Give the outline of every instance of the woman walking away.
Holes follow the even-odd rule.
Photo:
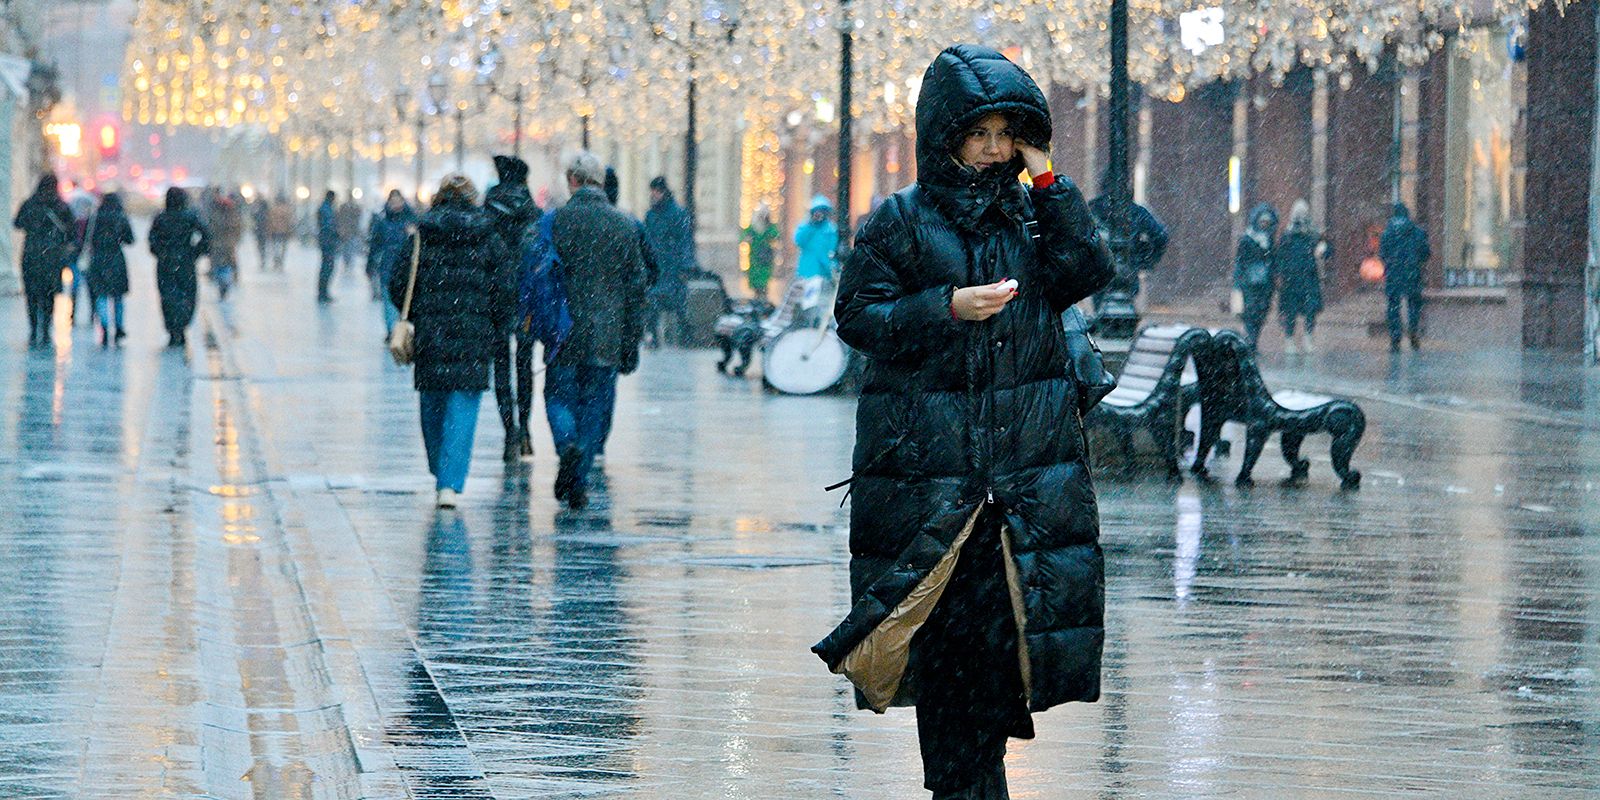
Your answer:
[[[858,410],[850,536],[853,607],[843,623],[812,649],[835,671],[852,679],[859,706],[881,712],[895,705],[915,705],[926,787],[937,798],[1007,798],[1004,757],[1008,737],[1033,737],[1031,714],[1065,702],[1098,700],[1103,628],[1103,572],[1096,505],[1060,314],[1110,281],[1114,270],[1080,191],[1069,179],[1052,175],[1044,149],[1052,135],[1046,99],[1028,73],[992,49],[959,44],[940,53],[925,73],[916,112],[918,183],[891,196],[867,219],[842,274],[836,309],[840,338],[870,358]],[[1032,189],[1016,180],[1026,167]]]
[[[125,336],[124,326],[124,298],[129,290],[129,280],[123,246],[135,243],[134,234],[118,193],[110,192],[104,196],[89,228],[89,243],[88,281],[91,292],[96,298],[96,311],[101,331],[101,346],[106,347],[120,343]]]
[[[398,190],[391,190],[383,208],[374,214],[368,228],[367,272],[383,305],[384,338],[386,342],[399,316],[399,309],[388,296],[388,286],[403,254],[409,255],[407,244],[416,230],[417,215]]]
[[[1295,201],[1291,209],[1289,229],[1279,243],[1276,262],[1281,279],[1278,310],[1285,332],[1285,353],[1315,352],[1314,333],[1317,316],[1323,308],[1321,266],[1332,254],[1331,246],[1320,231],[1313,229],[1309,204],[1302,199]],[[1299,348],[1295,346],[1296,321],[1304,319]]]
[[[209,232],[196,213],[190,209],[188,195],[181,187],[169,187],[165,197],[165,209],[154,218],[148,236],[149,247],[156,260],[156,277],[165,327],[169,336],[169,347],[182,347],[186,340],[185,331],[193,319],[198,290],[195,264],[199,257],[210,250]]]
[[[50,326],[55,296],[61,289],[61,273],[76,256],[78,240],[72,212],[59,194],[57,179],[53,173],[41,176],[34,193],[21,204],[14,218],[13,225],[25,233],[21,267],[30,328],[29,347],[46,346],[51,342]]]
[[[748,245],[748,261],[747,282],[755,298],[765,300],[768,296],[768,287],[775,263],[775,251],[780,232],[770,219],[770,212],[766,204],[759,204],[753,213],[751,223],[742,230],[742,241]]]
[[[509,316],[516,303],[508,270],[516,267],[487,214],[476,206],[477,192],[470,179],[454,173],[442,181],[430,210],[422,216],[411,244],[399,252],[388,287],[389,295],[397,307],[404,308],[411,279],[412,248],[420,246],[409,318],[414,325],[414,385],[420,395],[420,422],[430,473],[435,476],[438,508],[454,508],[467,478],[481,396],[488,388],[493,348],[504,342],[494,322]]]
[[[1242,297],[1241,317],[1249,347],[1254,351],[1257,347],[1262,327],[1270,311],[1277,280],[1277,246],[1275,241],[1278,217],[1271,204],[1263,203],[1256,206],[1249,215],[1250,227],[1238,242],[1233,285]]]

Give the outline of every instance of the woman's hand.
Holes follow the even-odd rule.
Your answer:
[[[1016,149],[1022,156],[1030,178],[1035,178],[1049,171],[1049,157],[1047,151],[1019,140],[1015,144]]]
[[[1017,294],[1015,290],[999,288],[1000,283],[987,285],[961,288],[954,291],[951,302],[952,313],[958,319],[965,321],[981,321],[989,318],[1000,312]]]

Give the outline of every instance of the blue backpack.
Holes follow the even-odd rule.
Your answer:
[[[519,290],[519,318],[529,320],[529,333],[543,345],[545,364],[550,363],[567,339],[573,326],[562,278],[562,263],[553,241],[553,212],[541,215],[535,236],[525,237],[522,250],[522,266]]]

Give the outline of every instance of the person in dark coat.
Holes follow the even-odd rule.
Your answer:
[[[514,265],[489,216],[476,206],[476,189],[468,178],[457,174],[444,177],[431,207],[416,226],[420,249],[410,320],[414,325],[414,385],[420,396],[420,421],[430,473],[436,478],[437,507],[454,509],[467,477],[481,396],[489,387],[489,372],[495,346],[504,340],[496,324],[515,307],[515,290],[508,275]],[[410,276],[410,246],[399,254],[387,289],[392,301],[403,308]]]
[[[169,187],[165,199],[165,209],[154,217],[148,236],[149,247],[156,260],[156,277],[165,327],[169,335],[169,347],[182,347],[186,341],[185,331],[193,319],[198,292],[196,266],[197,259],[210,250],[209,232],[199,216],[190,208],[188,194],[181,187]]]
[[[1004,754],[1008,737],[1032,737],[1031,712],[1098,698],[1103,630],[1103,565],[1094,492],[1060,314],[1110,281],[1114,268],[1080,190],[1069,179],[1049,172],[1045,151],[1052,130],[1046,99],[1030,75],[993,49],[958,44],[942,52],[926,70],[916,110],[918,183],[891,196],[866,220],[841,275],[835,310],[840,338],[869,358],[857,414],[850,530],[852,608],[842,623],[812,649],[836,672],[848,676],[857,688],[857,705],[883,713],[889,706],[915,705],[926,787],[938,798],[1005,798]],[[1016,180],[1026,167],[1032,189]],[[1037,242],[1024,225],[1037,221]]]
[[[1425,230],[1412,221],[1409,210],[1403,203],[1394,203],[1393,214],[1380,238],[1379,256],[1384,264],[1384,279],[1387,304],[1386,310],[1391,352],[1399,352],[1402,334],[1401,305],[1406,304],[1407,316],[1404,332],[1408,334],[1413,350],[1420,349],[1420,318],[1423,301],[1422,291],[1423,287],[1422,269],[1431,256],[1431,250]]]
[[[24,243],[21,260],[22,279],[30,328],[29,347],[49,345],[51,338],[50,326],[55,296],[61,291],[61,272],[77,255],[78,239],[73,214],[59,193],[57,177],[53,174],[45,174],[39,179],[34,193],[20,205],[13,221],[14,228],[24,231]]]
[[[1302,351],[1309,353],[1315,352],[1314,334],[1317,316],[1323,308],[1322,277],[1321,265],[1332,255],[1331,246],[1321,232],[1316,230],[1312,224],[1309,204],[1303,199],[1295,202],[1291,210],[1289,228],[1279,242],[1276,263],[1280,279],[1278,311],[1285,333],[1285,352],[1292,354]],[[1304,320],[1298,348],[1295,342],[1297,320]]]
[[[339,204],[335,213],[335,225],[339,238],[339,258],[342,262],[344,270],[348,273],[352,271],[359,256],[363,238],[361,228],[363,210],[353,195],[348,195],[343,203]]]
[[[399,190],[391,190],[383,207],[373,215],[368,227],[367,272],[383,305],[384,338],[386,342],[399,317],[399,309],[391,299],[387,290],[395,268],[409,269],[409,251],[406,247],[416,230],[417,215]]]
[[[336,193],[330,190],[326,192],[324,200],[316,211],[317,243],[321,260],[317,289],[317,301],[324,304],[332,302],[329,287],[335,268],[342,241],[337,221]]]
[[[677,203],[664,177],[658,176],[650,181],[651,206],[644,218],[646,240],[658,273],[649,293],[653,311],[648,333],[653,346],[658,345],[668,328],[662,317],[671,317],[674,321],[670,328],[679,343],[690,340],[687,315],[687,280],[697,265],[693,234],[693,222],[684,208]]]
[[[105,195],[89,227],[88,245],[89,249],[88,280],[92,294],[96,296],[96,313],[100,323],[102,348],[125,339],[124,321],[124,298],[129,290],[129,279],[123,247],[135,243],[134,233],[118,193],[110,192]]]
[[[534,394],[534,376],[532,363],[535,340],[518,330],[511,318],[499,321],[505,337],[503,344],[496,348],[493,368],[495,395],[504,433],[503,461],[514,464],[521,458],[531,458],[534,454],[529,426]],[[484,208],[517,264],[511,275],[513,291],[520,284],[520,256],[524,239],[534,227],[542,213],[527,185],[528,165],[520,157],[497,155],[493,158],[499,181],[485,193]]]
[[[1129,217],[1127,237],[1129,241],[1128,266],[1129,291],[1136,297],[1140,291],[1142,274],[1156,267],[1163,258],[1169,243],[1169,235],[1167,229],[1149,209],[1141,204],[1130,202],[1128,208]],[[1100,193],[1088,206],[1102,228],[1109,230],[1112,221],[1113,203],[1109,195],[1111,175],[1109,169],[1101,177]],[[1095,294],[1094,301],[1096,310],[1103,304],[1104,292]]]
[[[1257,348],[1262,327],[1270,311],[1277,281],[1277,250],[1276,233],[1278,222],[1277,213],[1270,204],[1260,203],[1252,210],[1249,217],[1249,227],[1239,241],[1237,247],[1233,282],[1242,299],[1241,317],[1249,347],[1253,350]]]
[[[588,475],[605,433],[607,414],[615,401],[616,376],[636,370],[646,311],[647,268],[636,221],[610,204],[603,191],[604,167],[594,155],[582,150],[568,159],[565,171],[572,197],[566,205],[552,214],[549,244],[559,259],[573,328],[548,365],[545,384],[545,411],[560,462],[553,492],[568,508],[581,509],[587,504]]]

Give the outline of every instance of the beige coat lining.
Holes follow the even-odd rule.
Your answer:
[[[1010,527],[1002,526],[1000,531],[1007,581],[1018,638],[1018,654],[1020,675],[1023,686],[1025,703],[1031,708],[1031,663],[1026,636],[1026,614],[1020,577],[1013,556]]]
[[[961,549],[974,529],[978,516],[982,511],[981,506],[969,518],[949,549],[924,578],[890,613],[879,625],[851,650],[833,671],[847,676],[860,691],[871,708],[881,713],[891,705],[900,687],[909,660],[911,640],[936,607],[954,571]],[[1025,636],[1026,622],[1021,583],[1013,560],[1009,527],[1002,526],[1000,532],[1005,564],[1007,585],[1018,635],[1018,660],[1025,698],[1031,698],[1031,665]]]
[[[885,619],[842,659],[832,672],[845,675],[859,689],[871,708],[882,714],[891,704],[897,693],[909,660],[911,639],[929,617],[949,582],[961,549],[975,527],[981,506],[969,518],[949,549],[932,568],[929,573],[889,614]]]

